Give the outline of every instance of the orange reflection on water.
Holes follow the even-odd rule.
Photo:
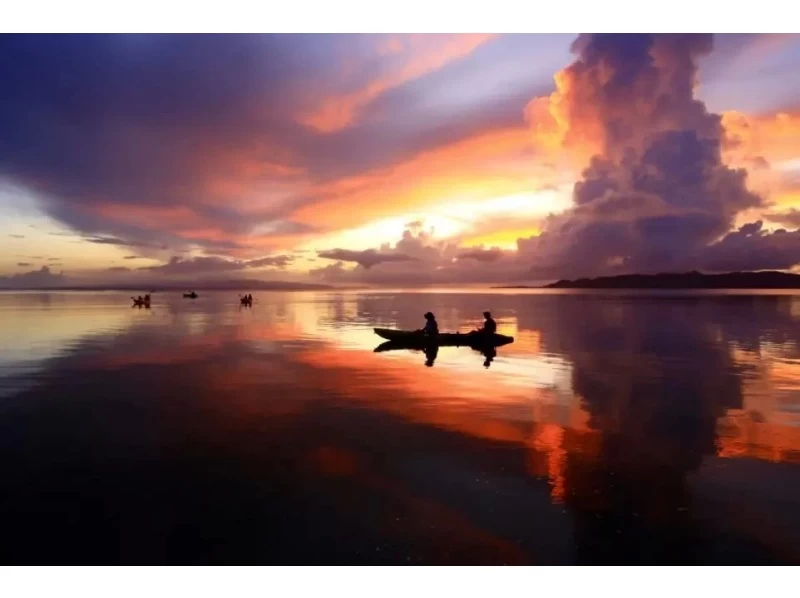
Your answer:
[[[742,380],[743,405],[741,409],[730,409],[718,422],[717,439],[718,455],[722,457],[749,457],[777,462],[784,461],[800,463],[800,360],[784,357],[785,348],[773,346],[763,343],[757,352],[734,348],[731,352],[737,364],[744,366],[747,373]]]
[[[596,443],[581,437],[598,435],[588,428],[589,415],[583,410],[577,397],[568,405],[556,404],[553,389],[522,388],[513,383],[507,384],[503,378],[487,378],[486,372],[477,367],[474,371],[426,368],[418,364],[388,360],[384,356],[332,349],[321,349],[301,353],[294,358],[312,366],[317,371],[320,384],[353,400],[367,402],[373,407],[399,415],[408,420],[492,441],[521,445],[529,449],[527,460],[528,470],[534,476],[547,478],[551,488],[551,499],[556,503],[564,500],[566,456],[569,450],[597,449]]]

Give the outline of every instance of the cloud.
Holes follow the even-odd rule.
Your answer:
[[[136,270],[160,274],[177,276],[207,274],[218,274],[228,272],[267,267],[283,269],[294,260],[293,256],[283,255],[269,256],[252,260],[235,260],[218,257],[197,257],[186,259],[176,256],[172,257],[167,263],[156,266],[141,267]]]
[[[126,267],[122,266],[115,266],[113,267],[109,267],[106,271],[110,273],[123,273],[132,272],[131,268]]]
[[[251,268],[268,267],[285,268],[294,261],[294,257],[291,255],[279,255],[275,256],[270,256],[262,258],[250,260],[247,262],[247,267]]]
[[[62,286],[66,280],[63,274],[53,274],[49,267],[44,266],[37,270],[31,271],[26,273],[16,274],[12,276],[0,277],[0,288],[18,288],[22,289],[27,288],[45,288]]]
[[[319,257],[333,260],[355,262],[362,267],[368,269],[380,263],[415,260],[416,258],[400,253],[383,253],[374,249],[358,251],[343,249],[334,249],[317,252]]]
[[[474,249],[462,252],[457,255],[457,259],[461,260],[470,259],[485,262],[494,262],[503,257],[505,253],[500,249],[496,248],[490,249],[484,249]]]
[[[434,238],[430,232],[413,228],[405,231],[400,240],[393,245],[386,243],[379,248],[362,251],[340,250],[319,256],[340,260],[333,264],[309,270],[309,276],[328,282],[355,284],[394,285],[437,285],[482,282],[505,282],[509,280],[518,280],[525,275],[525,266],[518,261],[515,252],[483,247],[461,248],[458,240],[442,240]],[[357,263],[353,269],[345,266],[347,261]],[[459,259],[460,254],[470,254],[471,259]]]
[[[18,262],[17,265],[19,267],[30,267],[32,264],[28,262]]]
[[[709,268],[737,267],[736,255],[742,259],[740,266],[754,268],[783,261],[766,249],[779,242],[782,248],[786,242],[762,234],[725,236],[741,212],[764,206],[764,200],[747,188],[747,171],[728,167],[721,158],[725,136],[720,116],[709,113],[695,95],[698,59],[712,51],[711,35],[580,35],[573,47],[578,59],[556,76],[557,90],[548,97],[534,100],[527,109],[536,142],[543,151],[559,148],[584,157],[587,147],[594,153],[573,190],[574,207],[547,220],[542,235],[518,241],[521,258],[529,260],[533,277],[579,276],[681,269],[705,263]],[[755,253],[744,261],[743,247],[750,247]]]
[[[703,253],[700,264],[703,269],[713,271],[756,270],[777,270],[788,269],[800,262],[800,229],[790,233],[783,229],[779,229],[771,233],[762,230],[762,221],[741,226],[738,230],[726,235],[722,240],[709,246]]]
[[[379,76],[368,80],[364,85],[345,93],[323,97],[310,113],[301,115],[300,119],[303,124],[324,133],[334,132],[352,124],[358,112],[388,90],[439,68],[451,61],[464,57],[492,38],[491,34],[447,35],[433,35],[408,34],[404,35],[392,35],[387,39],[378,39],[376,50],[379,55],[391,57],[387,61],[389,68]],[[362,65],[367,68],[374,64],[374,58],[371,57]],[[392,51],[385,50],[391,47]]]
[[[7,235],[11,238],[20,239],[24,239],[26,235],[12,234]]]
[[[141,241],[128,240],[117,237],[111,237],[101,236],[99,237],[86,237],[82,240],[95,244],[116,245],[136,247],[151,247],[165,250],[169,247],[164,244],[157,244]]]
[[[127,255],[129,256],[125,256],[122,258],[126,260],[145,259],[140,256],[134,255]]]
[[[324,216],[295,218],[295,213],[329,201],[356,219],[360,210],[341,208],[361,205],[362,194],[351,199],[338,182],[371,173],[377,186],[397,184],[384,174],[399,163],[513,123],[518,130],[519,98],[483,95],[478,106],[452,104],[444,116],[424,102],[400,113],[377,106],[365,120],[359,117],[390,92],[424,79],[416,95],[447,85],[436,73],[483,48],[489,35],[403,36],[399,53],[375,52],[387,42],[382,36],[186,35],[39,35],[0,38],[0,53],[9,58],[0,64],[0,79],[11,92],[5,93],[0,118],[0,173],[34,195],[46,214],[98,244],[147,248],[149,257],[162,257],[163,246],[174,252],[197,248],[207,254],[249,259],[267,252],[282,251],[320,232],[343,225]],[[518,50],[519,41],[506,45],[506,51]],[[331,121],[314,129],[306,124]]]
[[[765,215],[769,220],[795,228],[800,228],[800,210],[794,208],[781,212],[769,212]]]

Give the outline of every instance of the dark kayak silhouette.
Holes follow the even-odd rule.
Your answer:
[[[463,347],[496,347],[505,345],[515,342],[513,337],[495,333],[472,332],[463,334],[459,333],[440,333],[434,336],[429,336],[417,331],[409,331],[375,328],[374,333],[388,341],[376,348],[375,352],[406,348],[423,348],[430,345]]]
[[[186,298],[191,298],[193,299],[198,297],[198,295],[194,292],[190,292],[192,293],[183,293],[183,297]]]

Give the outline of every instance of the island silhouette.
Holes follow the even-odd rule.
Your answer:
[[[733,272],[717,274],[707,274],[696,271],[681,273],[631,274],[591,278],[581,278],[573,280],[562,280],[542,286],[517,285],[493,287],[509,289],[518,288],[581,289],[793,289],[800,288],[800,275],[777,271]]]

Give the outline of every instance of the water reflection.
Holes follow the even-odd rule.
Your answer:
[[[0,294],[0,322],[13,340],[0,354],[0,467],[0,521],[7,532],[1,555],[5,562],[344,562],[477,563],[800,562],[800,297],[743,295],[483,294],[337,293],[266,293],[244,310],[236,294],[207,293],[193,302],[156,294],[150,310],[130,310],[123,294]],[[373,327],[416,328],[420,309],[435,311],[441,330],[472,330],[490,307],[501,333],[516,337],[499,351],[451,347],[376,352]]]

